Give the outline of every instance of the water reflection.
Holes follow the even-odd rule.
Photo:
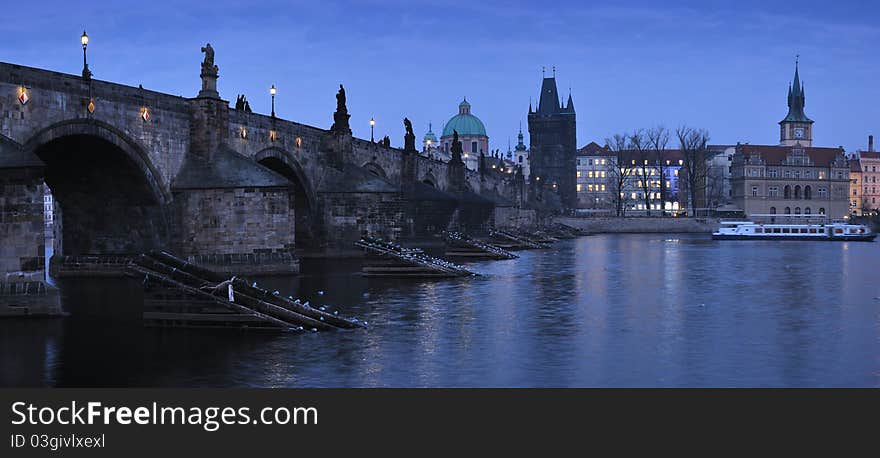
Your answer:
[[[880,386],[880,287],[874,275],[880,265],[880,244],[804,242],[714,242],[698,235],[607,235],[560,242],[554,249],[521,252],[521,259],[471,264],[481,278],[443,281],[368,280],[359,276],[357,261],[305,261],[302,277],[258,279],[259,284],[371,322],[368,330],[298,335],[258,332],[147,329],[123,319],[137,311],[137,285],[108,286],[99,282],[62,285],[66,307],[93,312],[55,320],[4,320],[0,324],[0,386],[666,386]]]

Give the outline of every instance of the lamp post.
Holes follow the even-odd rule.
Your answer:
[[[88,68],[86,55],[86,51],[89,39],[85,29],[81,37],[81,41],[83,52],[83,66],[82,77],[84,80],[88,80],[91,78],[92,74]]]
[[[374,137],[374,133],[375,119],[371,117],[370,121],[371,133],[371,142],[375,142]]]
[[[274,85],[274,84],[270,87],[271,103],[271,117],[275,118],[274,99],[275,101],[276,89]]]

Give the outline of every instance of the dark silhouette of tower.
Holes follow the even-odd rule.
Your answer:
[[[554,70],[554,77],[543,77],[541,93],[537,110],[533,110],[530,103],[528,118],[528,128],[530,135],[530,174],[532,182],[541,189],[543,194],[554,193],[558,195],[563,208],[568,209],[575,208],[577,203],[576,184],[576,116],[571,94],[566,105],[561,105],[558,94]]]

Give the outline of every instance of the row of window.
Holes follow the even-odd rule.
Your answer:
[[[781,177],[789,179],[817,179],[821,180],[826,179],[826,171],[822,170],[815,171],[807,170],[803,171],[797,170],[785,170]],[[769,178],[780,178],[780,170],[772,168],[766,170],[766,176]],[[756,168],[748,168],[746,175],[750,177],[761,177],[761,170]],[[837,179],[844,179],[845,172],[841,171],[836,172]]]
[[[606,171],[595,171],[595,172],[591,170],[587,172],[586,176],[589,178],[606,178],[607,176]],[[582,178],[583,174],[581,170],[576,172],[576,177],[578,178]]]
[[[607,165],[607,160],[605,159],[586,159],[578,158],[578,165],[585,165],[584,162],[587,165]]]
[[[576,184],[577,192],[582,192],[585,188],[587,192],[606,192],[606,184],[589,184],[585,186],[581,184]]]
[[[792,214],[792,210],[791,207],[785,207],[783,214]],[[803,211],[803,214],[812,214],[812,211],[810,207],[806,207]],[[769,214],[776,214],[777,212],[776,207],[770,207]],[[794,214],[801,214],[801,207],[795,207]],[[825,208],[819,208],[818,214],[825,215]]]
[[[787,184],[783,189],[783,198],[788,199],[812,199],[812,188],[808,185],[803,187],[802,189],[800,185],[791,186]],[[779,187],[775,186],[770,186],[768,189],[768,197],[779,197]],[[827,189],[823,187],[818,187],[818,194],[819,198],[828,198],[828,193]],[[759,186],[752,186],[751,191],[753,197],[759,197]]]

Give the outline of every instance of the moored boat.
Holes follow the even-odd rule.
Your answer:
[[[859,224],[851,224],[844,221],[837,221],[826,223],[824,215],[752,215],[753,218],[757,217],[768,218],[770,223],[747,221],[722,221],[718,230],[711,235],[714,240],[797,240],[844,241],[873,241],[877,235],[866,226]],[[788,223],[777,223],[775,218],[791,219],[795,221]],[[795,222],[799,218],[803,222]]]

